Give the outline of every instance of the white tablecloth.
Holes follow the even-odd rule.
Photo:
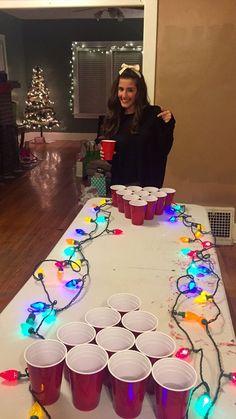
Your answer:
[[[159,330],[169,334],[176,340],[177,348],[189,345],[181,331],[177,327],[170,315],[176,296],[176,279],[185,273],[190,260],[181,253],[181,248],[201,249],[198,242],[184,244],[178,239],[182,236],[191,237],[190,231],[180,222],[169,224],[167,215],[160,216],[151,221],[145,221],[144,226],[135,226],[114,208],[110,207],[112,218],[109,228],[121,228],[125,232],[121,235],[103,235],[86,245],[84,253],[90,264],[90,281],[87,281],[84,292],[79,301],[67,310],[59,315],[55,323],[43,327],[40,331],[47,338],[55,338],[57,327],[70,321],[83,320],[85,312],[93,307],[106,305],[107,298],[114,293],[129,292],[138,295],[142,301],[142,309],[154,313],[159,319]],[[23,372],[25,367],[23,356],[24,349],[34,340],[30,337],[21,336],[20,325],[27,317],[27,308],[33,301],[47,301],[41,285],[31,277],[2,313],[0,326],[1,344],[0,371],[14,368]],[[222,314],[212,326],[213,335],[220,349],[224,370],[228,372],[236,370],[236,351],[235,338],[222,280],[215,298],[220,307]],[[85,413],[73,408],[68,383],[63,379],[60,400],[47,408],[53,419],[73,419],[85,417],[89,419],[108,418],[118,418],[113,409],[109,393],[103,387],[100,405],[93,411]],[[15,385],[0,384],[0,413],[2,419],[26,419],[33,400],[28,390],[28,383],[21,382]],[[218,374],[218,368],[215,351],[203,327],[195,323],[185,323],[184,327],[188,330],[195,346],[204,348],[204,376],[210,385],[214,396]],[[84,221],[85,216],[93,216],[90,205],[99,203],[101,199],[97,198],[88,201],[47,258],[65,259],[64,250],[67,246],[65,238],[79,239],[75,232],[75,228],[81,228],[88,231],[93,228],[93,224],[89,224]],[[214,419],[232,419],[236,417],[236,387],[225,380],[213,413]],[[57,299],[59,308],[72,298],[74,291],[66,290],[58,281],[54,264],[44,264],[47,287],[53,299]],[[203,224],[206,230],[210,228],[204,207],[187,204],[186,211],[192,215],[192,220]],[[204,306],[193,306],[191,298],[177,309],[181,311],[189,310],[195,312],[200,310],[209,319],[214,317],[215,309],[211,304]],[[155,418],[152,398],[145,396],[142,412],[139,417],[151,419]],[[216,272],[221,275],[215,250],[211,248],[209,252],[214,263]],[[214,290],[216,279],[209,276],[204,279],[209,290]],[[199,355],[194,355],[190,361],[199,373]],[[195,419],[199,417],[195,412],[192,403],[189,419]],[[65,276],[68,280],[74,277],[69,270],[65,270]],[[208,234],[206,240],[212,239]]]

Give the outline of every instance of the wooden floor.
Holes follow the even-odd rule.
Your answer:
[[[13,180],[0,183],[0,310],[2,311],[31,275],[35,265],[46,257],[75,217],[80,208],[78,203],[81,192],[81,183],[75,176],[75,170],[76,154],[79,150],[79,142],[73,141],[59,141],[49,144],[31,146],[34,152],[42,161],[33,170],[26,170],[24,174]],[[234,327],[236,330],[236,245],[218,247],[217,251]]]

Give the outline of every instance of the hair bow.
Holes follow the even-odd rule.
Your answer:
[[[132,69],[130,70],[134,71],[141,79],[140,68],[139,64],[131,65],[129,65],[124,63],[121,65],[121,69],[119,71],[119,75],[120,75],[127,69]]]

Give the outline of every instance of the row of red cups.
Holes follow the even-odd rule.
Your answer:
[[[161,215],[166,207],[170,206],[173,200],[175,194],[175,190],[171,188],[163,188],[159,189],[155,187],[146,187],[142,188],[138,186],[130,186],[126,187],[123,185],[113,185],[109,188],[111,189],[112,201],[113,206],[118,208],[119,212],[124,213],[125,217],[131,220],[133,225],[142,225],[144,220],[152,220],[155,215]]]

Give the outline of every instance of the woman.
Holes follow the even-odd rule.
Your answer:
[[[116,139],[115,153],[112,162],[112,171],[111,184],[134,184],[143,186],[152,186],[161,187],[164,179],[167,157],[173,142],[173,133],[175,121],[169,110],[164,111],[158,106],[150,106],[147,94],[147,87],[143,76],[139,70],[139,65],[130,65],[122,64],[121,69],[117,78],[112,85],[110,97],[108,101],[108,111],[103,124],[103,133],[105,138]],[[103,152],[101,149],[101,157],[103,157]]]

